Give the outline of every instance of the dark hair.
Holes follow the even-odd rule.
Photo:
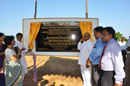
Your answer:
[[[118,40],[117,37],[113,38],[117,41]]]
[[[23,34],[22,33],[18,33],[17,32],[16,37],[20,35],[23,36]]]
[[[105,27],[104,30],[108,30],[107,31],[109,35],[112,34],[112,37],[115,38],[115,30],[111,27]]]
[[[97,32],[100,32],[102,34],[104,28],[101,26],[99,26],[93,29]]]
[[[4,35],[4,34],[0,32],[0,37]]]
[[[121,36],[121,40],[123,37],[125,39],[124,35],[122,38]]]
[[[14,36],[8,36],[6,37],[5,37],[4,41],[6,45],[7,46],[11,44],[12,40],[14,40]]]

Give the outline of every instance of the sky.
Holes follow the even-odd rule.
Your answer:
[[[88,17],[91,18],[99,18],[99,25],[105,27],[110,26],[114,28],[116,32],[119,32],[122,33],[127,39],[130,35],[130,0],[88,0]],[[15,36],[17,32],[22,32],[22,20],[25,18],[34,18],[35,6],[35,0],[0,0],[0,32],[2,32],[6,35],[13,35]],[[64,18],[68,17],[79,18],[85,18],[86,16],[86,0],[37,0],[37,18],[58,18],[56,17]]]

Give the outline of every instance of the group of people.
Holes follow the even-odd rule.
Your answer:
[[[95,28],[94,29],[94,36],[96,40],[96,41],[95,45],[90,39],[90,33],[88,32],[85,33],[84,36],[79,42],[77,46],[78,50],[80,50],[79,59],[78,64],[80,65],[82,77],[83,79],[83,86],[92,86],[92,81],[96,83],[96,86],[122,86],[124,80],[124,86],[130,86],[130,76],[129,71],[130,73],[130,67],[128,67],[130,62],[130,38],[129,36],[129,40],[126,44],[124,41],[124,37],[122,37],[120,42],[118,43],[115,39],[115,30],[111,27],[106,27],[104,28],[100,26],[99,26]],[[25,53],[27,52],[31,52],[32,51],[31,49],[27,49],[22,45],[21,41],[23,36],[21,33],[17,33],[16,36],[17,39],[16,42],[13,36],[7,36],[5,37],[3,33],[0,33],[0,86],[23,86],[23,81],[24,77],[27,72],[27,65],[25,57]],[[124,65],[125,63],[125,67],[124,69]],[[125,77],[126,75],[126,79],[124,79]],[[126,57],[127,55],[127,59]]]
[[[16,36],[17,39],[16,42],[13,36],[7,36],[5,37],[3,33],[0,33],[0,86],[23,86],[23,81],[24,77],[27,72],[27,65],[25,57],[25,53],[27,52],[31,52],[32,51],[31,49],[27,49],[23,46],[21,42],[23,35],[21,33],[17,33]]]
[[[123,55],[124,57],[123,52],[125,52],[121,50],[121,46],[119,44],[115,39],[115,30],[111,27],[107,27],[103,28],[102,26],[97,26],[99,27],[94,28],[94,36],[96,40],[96,41],[95,45],[90,39],[90,35],[87,31],[84,35],[84,36],[79,42],[77,47],[80,51],[78,64],[80,65],[82,77],[83,79],[83,86],[92,86],[93,83],[97,84],[95,85],[98,86],[130,86],[130,83],[127,78],[125,81],[125,76],[129,78],[130,76],[129,71],[130,73],[130,67],[127,67],[130,61],[130,38],[128,42],[127,43],[127,48],[126,46],[127,54],[125,54],[125,56],[127,55],[126,64],[124,69]],[[128,63],[127,61],[128,59],[129,61]],[[123,84],[124,82],[124,85]]]

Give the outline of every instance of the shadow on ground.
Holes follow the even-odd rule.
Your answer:
[[[37,83],[34,83],[32,79],[33,77],[33,65],[29,66],[28,68],[28,72],[25,77],[24,82],[24,86],[81,86],[82,84],[80,69],[78,64],[78,60],[76,59],[70,59],[74,57],[69,58],[53,57],[49,57],[48,60],[43,59],[47,57],[38,57],[37,60],[37,67],[38,65],[37,72]],[[32,61],[30,61],[32,65],[33,61],[32,58],[30,58]],[[30,64],[29,62],[28,64]]]

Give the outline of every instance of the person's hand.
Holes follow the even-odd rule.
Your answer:
[[[28,52],[31,52],[32,50],[33,49],[28,49]]]
[[[2,52],[1,51],[0,56],[5,54],[5,52]]]
[[[20,49],[23,51],[27,49],[25,48]]]
[[[4,71],[4,69],[0,71],[0,73],[1,75]]]
[[[84,40],[85,39],[80,39],[80,42],[83,42]]]
[[[113,86],[121,86],[121,84],[114,83],[116,84]]]
[[[91,62],[89,58],[88,59],[86,62],[86,68],[90,68],[89,67],[91,64]]]

